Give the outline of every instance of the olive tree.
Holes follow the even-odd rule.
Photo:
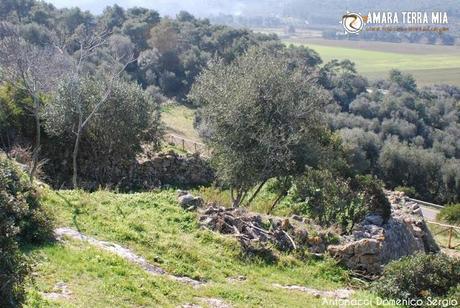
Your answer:
[[[218,60],[212,62],[207,70],[202,73],[192,88],[190,98],[196,105],[201,106],[199,113],[200,118],[199,127],[206,132],[204,139],[213,152],[213,162],[220,179],[230,186],[234,207],[240,206],[246,199],[251,202],[269,178],[281,178],[303,172],[306,165],[315,165],[320,160],[323,145],[327,139],[323,122],[322,111],[328,97],[299,71],[293,69],[286,59],[264,49],[252,49],[228,65]],[[249,193],[254,188],[251,198]]]
[[[100,170],[111,168],[106,164],[123,160],[134,159],[135,155],[140,152],[142,142],[147,141],[152,144],[158,144],[160,137],[160,123],[159,104],[153,100],[149,95],[136,84],[118,80],[112,84],[109,93],[107,89],[109,80],[103,80],[88,76],[76,79],[72,78],[64,79],[59,85],[55,98],[45,108],[44,116],[46,132],[54,136],[58,136],[65,140],[73,140],[72,167],[73,171],[72,180],[73,187],[78,187],[78,173],[80,169],[78,154],[83,150],[85,158],[91,157],[91,165],[92,171],[95,175]],[[86,175],[89,170],[84,170]]]
[[[135,61],[132,48],[122,48],[113,41],[109,42],[106,31],[96,32],[81,25],[75,30],[74,43],[79,47],[73,58],[72,69],[63,77],[56,97],[44,113],[48,120],[48,128],[50,132],[55,131],[55,126],[66,132],[70,132],[75,136],[74,141],[72,159],[73,174],[72,179],[73,187],[77,188],[78,167],[77,162],[80,144],[85,130],[104,106],[108,103],[113,90],[117,83],[121,82],[121,75],[129,64]],[[91,58],[101,53],[102,51],[107,59],[94,73],[91,69]],[[63,124],[68,125],[67,129],[63,129]]]

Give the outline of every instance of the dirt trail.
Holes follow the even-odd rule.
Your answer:
[[[130,262],[138,265],[151,274],[156,275],[163,275],[173,280],[188,284],[197,287],[204,285],[204,282],[187,277],[181,276],[176,276],[168,273],[163,269],[157,266],[151,264],[144,258],[137,255],[131,250],[114,243],[103,241],[97,239],[83,234],[71,228],[57,228],[54,232],[57,239],[61,241],[64,236],[77,240],[85,241],[92,245],[115,254]]]
[[[274,287],[303,292],[307,293],[317,298],[327,298],[342,299],[346,299],[350,298],[354,291],[350,289],[339,289],[331,291],[324,291],[306,287],[294,285],[291,285],[285,286],[277,284],[273,284]]]
[[[170,274],[160,267],[151,264],[144,258],[136,254],[131,250],[114,243],[100,240],[83,234],[73,229],[63,227],[65,228],[59,228],[54,231],[56,238],[61,241],[66,237],[76,240],[84,241],[103,250],[111,252],[128,261],[139,266],[152,275],[159,275],[167,277],[170,279],[191,285],[194,287],[204,286],[205,282],[182,276],[178,276]],[[339,289],[331,291],[323,291],[311,288],[301,286],[291,285],[286,286],[278,284],[273,284],[273,287],[304,292],[318,298],[321,297],[330,298],[345,299],[350,297],[355,291],[348,289]],[[200,298],[201,301],[212,307],[227,308],[232,306],[219,299],[210,299]],[[184,304],[183,307],[201,307],[198,305],[188,304]],[[53,293],[49,296],[52,297]]]

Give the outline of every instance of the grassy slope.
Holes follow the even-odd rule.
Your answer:
[[[458,54],[446,53],[409,54],[405,53],[399,53],[388,51],[379,51],[336,46],[329,46],[305,43],[304,45],[309,47],[317,51],[325,62],[334,59],[349,59],[356,63],[358,71],[371,79],[384,78],[390,69],[398,69],[413,74],[419,84],[422,85],[440,83],[448,83],[456,85],[460,85],[460,58]]]
[[[30,248],[29,253],[38,261],[35,270],[35,284],[30,286],[28,306],[88,306],[101,307],[175,306],[191,302],[200,303],[198,297],[209,297],[220,298],[236,306],[297,307],[314,307],[320,305],[321,301],[303,293],[272,288],[272,283],[305,285],[323,289],[332,289],[345,286],[350,282],[346,271],[336,266],[332,260],[301,260],[284,254],[276,264],[267,263],[259,259],[246,259],[241,256],[238,244],[233,238],[226,237],[198,228],[195,213],[184,212],[176,203],[174,191],[131,194],[119,194],[103,191],[90,194],[74,191],[48,192],[45,196],[45,203],[56,215],[58,226],[70,226],[97,238],[119,243],[132,249],[152,263],[160,266],[172,273],[206,280],[209,284],[198,289],[160,277],[150,276],[137,267],[109,253],[103,252],[84,243],[74,241],[37,248]],[[42,299],[41,292],[51,292],[56,283],[64,281],[72,292],[71,298],[51,302]],[[247,281],[231,283],[226,278],[239,275],[247,276]],[[368,299],[372,296],[365,292],[358,292],[355,297]]]
[[[165,106],[162,110],[162,120],[166,128],[166,132],[178,135],[188,139],[198,141],[196,142],[201,142],[197,131],[193,128],[194,114],[194,110],[182,105],[174,104],[170,104]]]

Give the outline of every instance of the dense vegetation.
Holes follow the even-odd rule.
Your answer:
[[[43,70],[40,65],[32,67],[35,74],[27,78],[6,79],[0,90],[0,132],[2,147],[7,150],[16,144],[33,145],[34,167],[40,159],[48,159],[45,169],[56,185],[71,181],[69,176],[79,170],[79,177],[96,178],[98,184],[107,184],[111,180],[109,174],[127,172],[129,163],[141,150],[140,143],[158,144],[160,135],[158,105],[165,97],[174,97],[187,104],[187,95],[197,76],[213,62],[220,62],[222,69],[251,48],[261,48],[287,65],[291,71],[307,81],[305,90],[327,93],[323,103],[330,129],[340,136],[352,174],[373,174],[382,179],[388,188],[399,186],[414,190],[416,197],[442,203],[458,201],[460,189],[459,106],[459,88],[445,85],[419,89],[413,77],[394,70],[389,78],[371,84],[358,73],[350,61],[333,61],[323,64],[317,53],[305,47],[284,47],[275,36],[258,35],[249,31],[211,25],[208,20],[200,20],[183,11],[174,19],[160,18],[157,12],[141,8],[123,9],[117,6],[108,7],[100,17],[77,9],[57,9],[43,2],[25,1],[8,1],[3,3],[0,12],[3,19],[15,24],[20,39],[15,46],[26,46],[25,51],[11,57],[20,63],[31,57],[39,62],[55,46],[69,57],[54,56],[53,68],[64,67],[73,74],[61,74],[58,87],[50,88],[44,77],[54,78],[57,70]],[[59,99],[60,95],[72,93],[78,86],[72,79],[84,83],[87,74],[98,77],[85,97],[75,97],[71,100]],[[78,117],[69,117],[69,109],[84,106],[78,113],[83,119],[80,127]],[[46,86],[31,92],[27,86],[33,81]],[[232,111],[234,98],[220,107]],[[101,166],[94,175],[90,162],[98,162]],[[11,37],[10,27],[3,27],[3,38]],[[132,117],[138,112],[152,114],[150,118]],[[123,125],[132,121],[136,130],[126,130]],[[274,171],[267,176],[263,175],[255,182],[262,182],[269,176],[278,176]],[[116,74],[110,71],[111,67],[125,69]],[[7,72],[18,67],[6,64]],[[45,135],[40,143],[39,132]],[[198,111],[197,125],[202,116]],[[142,88],[130,85],[137,82]],[[36,124],[31,124],[31,113]],[[115,134],[117,138],[107,139]]]
[[[451,204],[446,206],[442,209],[438,215],[438,218],[452,224],[455,224],[460,225],[460,204]]]
[[[457,306],[454,302],[448,302],[447,299],[454,301],[459,301],[460,295],[458,287],[460,282],[460,260],[443,254],[427,255],[423,254],[419,254],[414,256],[406,257],[398,261],[394,261],[388,264],[385,268],[383,277],[373,285],[378,294],[387,298],[396,299],[403,299],[414,302],[407,306],[430,306],[430,302],[446,300],[444,303],[438,302],[437,306]],[[418,299],[424,304],[417,303]]]
[[[45,211],[39,200],[39,191],[35,185],[31,184],[27,175],[18,165],[1,153],[0,154],[0,282],[0,306],[5,307],[14,307],[24,299],[24,282],[30,269],[27,260],[19,249],[21,245],[28,244],[39,244],[51,239],[52,233],[52,223],[49,212]]]

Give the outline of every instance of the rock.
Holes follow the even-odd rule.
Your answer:
[[[189,210],[193,210],[197,208],[202,206],[204,204],[204,200],[200,197],[196,197],[191,194],[187,192],[183,193],[182,191],[181,194],[178,198],[178,201],[182,208]]]
[[[354,246],[354,254],[359,256],[364,255],[375,254],[378,252],[380,244],[379,241],[372,239],[363,239],[361,240],[356,242]]]
[[[157,153],[152,157],[146,158],[136,164],[129,181],[144,189],[151,189],[165,184],[189,186],[206,185],[211,183],[214,179],[214,173],[207,160],[199,156],[193,155],[180,155],[172,151],[167,153]]]
[[[383,223],[383,217],[379,215],[371,214],[372,215],[367,215],[365,218],[365,222],[363,223],[373,224],[371,225],[381,226]]]
[[[246,280],[246,277],[241,275],[233,277],[228,277],[227,280],[228,281],[231,283],[233,283],[242,282]]]
[[[187,191],[181,190],[177,190],[176,193],[178,197],[179,197],[189,194]]]
[[[291,216],[291,219],[301,222],[303,222],[303,217],[299,215],[295,215],[295,214]]]
[[[423,214],[421,208],[418,208],[412,211],[412,212],[414,215],[423,216]]]

